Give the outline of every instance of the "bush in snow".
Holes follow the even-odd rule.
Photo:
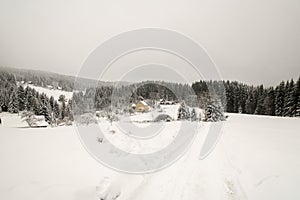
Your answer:
[[[161,114],[157,116],[154,120],[155,122],[166,121],[164,122],[169,122],[173,120],[169,115],[165,114]]]

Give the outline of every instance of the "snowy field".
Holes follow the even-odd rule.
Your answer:
[[[221,199],[236,200],[248,199],[259,200],[267,200],[300,199],[300,192],[299,188],[300,182],[300,118],[286,118],[230,114],[224,125],[222,137],[214,151],[204,160],[199,160],[200,149],[209,127],[210,123],[202,123],[196,139],[190,148],[181,159],[171,166],[159,172],[143,175],[133,175],[119,173],[103,166],[94,160],[84,149],[74,127],[64,127],[33,129],[25,128],[26,124],[22,123],[19,116],[5,113],[0,113],[3,123],[0,128],[0,200],[96,200],[106,195],[105,200],[194,200],[202,199],[207,200]],[[169,126],[175,125],[176,122],[169,122]]]

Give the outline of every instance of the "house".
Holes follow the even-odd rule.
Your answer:
[[[32,127],[38,128],[43,127],[47,127],[50,125],[45,121],[45,117],[42,115],[34,115],[33,118],[33,122],[31,126]]]
[[[138,101],[137,103],[133,103],[131,106],[132,109],[138,112],[148,112],[150,110],[150,106],[145,102],[143,97],[141,96],[140,96]]]
[[[141,100],[136,103],[135,110],[138,112],[148,112],[150,109],[149,105],[143,100]]]
[[[135,111],[140,112],[148,112],[150,110],[150,106],[145,102],[143,96],[142,98],[140,95],[139,100],[136,104],[132,104],[132,107]]]

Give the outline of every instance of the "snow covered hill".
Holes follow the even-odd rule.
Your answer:
[[[36,91],[40,93],[44,93],[49,97],[53,96],[55,100],[59,100],[58,99],[60,95],[65,95],[66,99],[67,100],[72,98],[73,92],[64,91],[59,89],[55,89],[42,87],[36,86],[32,84],[30,84],[24,83],[23,86],[24,88],[28,86],[31,88],[35,89]]]
[[[51,200],[96,200],[101,198],[108,200],[192,200],[200,199],[207,200],[221,199],[236,200],[240,199],[259,200],[265,200],[300,199],[300,192],[298,188],[300,183],[300,118],[287,118],[231,114],[225,124],[223,130],[223,136],[214,151],[205,160],[199,160],[200,149],[209,127],[210,123],[202,123],[201,128],[194,143],[181,159],[166,169],[152,174],[138,175],[123,174],[110,169],[98,163],[86,152],[81,144],[74,127],[62,127],[37,129],[21,128],[20,116],[4,113],[0,113],[3,123],[0,127],[0,199],[11,200],[32,200],[36,199]],[[171,124],[177,122],[167,122]]]

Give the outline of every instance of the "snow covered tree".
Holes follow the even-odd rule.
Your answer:
[[[72,102],[70,99],[67,104],[65,112],[67,118],[68,116],[69,120],[73,121],[72,106]]]
[[[18,107],[19,111],[21,111],[25,110],[25,93],[24,89],[22,85],[20,85],[17,90]]]
[[[219,100],[213,100],[207,107],[205,110],[205,121],[215,122],[220,121],[224,121],[226,119],[224,115],[222,106]]]
[[[8,106],[8,112],[13,113],[18,113],[19,111],[19,104],[17,96],[15,92],[14,91],[10,97],[10,100]]]
[[[25,103],[25,109],[28,111],[32,110],[33,103],[34,99],[31,89],[27,89]]]
[[[190,114],[189,109],[186,105],[185,102],[182,102],[178,110],[178,115],[177,119],[180,120],[186,120],[190,119]]]
[[[61,107],[60,118],[63,119],[66,117],[66,104],[64,100],[63,99]]]
[[[276,88],[275,93],[276,93],[275,96],[275,115],[278,116],[283,116],[284,114],[284,108],[285,92],[285,83],[282,81],[278,87]]]
[[[193,108],[191,114],[190,119],[191,117],[191,121],[198,121],[197,113],[196,112],[195,108]]]
[[[53,96],[51,96],[49,101],[51,109],[52,111],[54,107],[54,102],[55,100]]]
[[[60,95],[58,101],[61,102],[65,102],[65,95]]]
[[[257,104],[254,114],[256,114],[260,115],[264,114],[264,101],[266,96],[265,91],[262,85],[261,85],[258,90]]]
[[[271,88],[269,88],[267,93],[266,95],[266,99],[265,97],[263,105],[264,109],[264,113],[262,114],[274,116],[275,114],[275,92],[272,86]]]
[[[55,100],[54,103],[53,114],[56,119],[58,119],[60,116],[60,111],[58,102]]]
[[[294,90],[295,90],[295,98],[296,96],[295,101],[295,111],[294,116],[299,117],[300,117],[300,77],[299,77],[297,82],[296,83]]]
[[[293,116],[293,112],[294,102],[295,104],[294,99],[294,82],[292,78],[290,82],[287,82],[286,87],[284,103],[284,116],[292,117]]]
[[[45,121],[50,124],[52,123],[52,119],[50,110],[48,105],[46,104],[42,104],[40,109],[40,113],[39,114],[44,116],[45,117]]]
[[[249,91],[249,92],[245,105],[245,112],[248,114],[253,114],[255,110],[254,105],[254,101],[253,90]]]
[[[35,115],[39,115],[40,111],[40,105],[39,100],[35,97],[33,97],[32,106],[32,110]]]

